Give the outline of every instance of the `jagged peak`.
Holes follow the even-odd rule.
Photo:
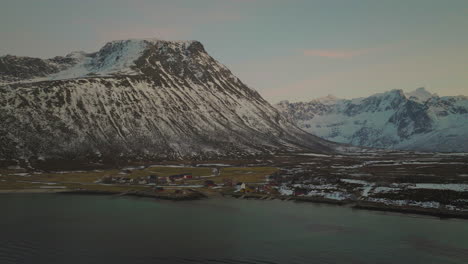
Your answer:
[[[73,51],[64,56],[67,58],[78,58],[76,59],[86,57],[91,55],[93,53],[87,53],[83,51]]]
[[[203,45],[199,41],[193,40],[166,40],[155,38],[142,38],[140,39],[129,39],[115,40],[107,42],[100,50],[107,49],[110,47],[123,47],[131,45],[133,46],[137,45],[143,47],[150,45],[169,45],[175,47],[186,49],[195,48],[199,49],[200,47],[204,51]]]
[[[106,43],[107,44],[123,43],[134,42],[139,42],[158,43],[165,43],[184,44],[189,45],[193,43],[194,42],[199,42],[195,40],[165,40],[157,38],[130,38],[128,39],[113,40]]]
[[[420,102],[424,102],[428,100],[433,97],[437,97],[439,96],[435,93],[433,93],[429,92],[426,88],[422,87],[421,87],[409,92],[405,93],[408,98],[414,101]]]
[[[337,101],[341,99],[333,95],[329,94],[326,96],[317,98],[317,99],[314,100],[317,101],[323,104],[329,105],[331,104],[335,104],[336,102]]]
[[[0,58],[11,58],[18,57],[18,56],[10,54],[4,54],[6,55],[1,55]]]

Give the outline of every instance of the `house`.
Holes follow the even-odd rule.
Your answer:
[[[157,182],[159,184],[167,184],[168,182],[168,177],[158,177]]]
[[[121,184],[125,183],[130,182],[131,179],[127,177],[122,177],[118,178],[117,182],[119,183],[123,183]]]
[[[157,183],[158,181],[158,177],[155,175],[151,175],[147,176],[147,181],[150,183]]]
[[[184,173],[182,174],[172,175],[168,177],[172,180],[170,181],[181,181],[179,180],[190,178],[190,179],[193,178],[193,177],[191,173]]]
[[[224,178],[223,181],[224,186],[229,186],[229,187],[233,186],[233,183],[231,178]]]
[[[110,176],[104,176],[103,178],[99,180],[100,183],[107,184],[111,184],[113,182],[113,178]]]
[[[209,180],[205,180],[204,182],[204,186],[209,187],[213,187],[217,185],[213,182],[215,181]]]
[[[139,180],[139,182],[137,183],[142,184],[147,184],[148,182],[147,181],[143,179],[144,180]]]
[[[299,188],[295,188],[297,189],[294,189],[293,194],[293,196],[302,196],[307,194],[308,193],[306,189]]]
[[[251,186],[249,186],[244,183],[242,183],[240,187],[240,192],[246,193],[250,193],[255,192],[255,188],[254,188]]]
[[[240,189],[245,189],[246,188],[246,184],[244,183],[239,183],[236,185],[240,185]]]
[[[154,190],[154,192],[163,192],[164,190],[164,188],[162,187],[155,187]]]

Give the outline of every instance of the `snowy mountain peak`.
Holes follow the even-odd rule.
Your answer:
[[[206,60],[209,56],[201,43],[195,40],[185,41],[169,41],[152,38],[150,39],[137,39],[117,40],[108,42],[98,51],[94,53],[87,53],[80,51],[70,53],[63,57],[59,56],[49,59],[45,59],[24,57],[20,57],[9,55],[0,57],[0,83],[21,83],[54,80],[60,80],[74,78],[81,78],[92,76],[133,75],[141,75],[143,65],[136,66],[136,62],[145,55],[146,64],[152,64],[152,67],[156,67],[155,60],[164,61],[189,63],[191,57],[203,54]],[[196,60],[199,62],[205,60],[199,56]],[[218,68],[227,69],[222,65],[218,65]]]
[[[340,100],[339,98],[333,95],[329,94],[326,96],[315,99],[317,101],[327,105],[333,104],[337,102],[339,100]]]
[[[437,95],[436,93],[432,93],[427,90],[423,87],[421,87],[414,90],[406,93],[406,95],[409,99],[420,102],[425,102],[431,98],[433,97],[437,97]]]

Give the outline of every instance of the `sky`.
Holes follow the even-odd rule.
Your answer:
[[[231,69],[244,83],[258,91],[264,98],[273,103],[283,100],[305,101],[331,94],[341,98],[352,98],[365,96],[393,89],[408,91],[423,87],[440,95],[468,95],[468,0],[245,0],[136,0],[132,1],[114,0],[0,0],[0,55],[10,54],[46,58],[81,50],[88,52],[98,51],[107,41],[134,38],[158,38],[170,40],[200,40],[211,55]]]

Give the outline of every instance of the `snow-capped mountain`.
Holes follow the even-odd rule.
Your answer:
[[[0,159],[28,158],[47,159],[53,158],[68,159],[95,159],[100,157],[145,158],[161,158],[241,156],[282,151],[300,151],[331,152],[335,145],[305,132],[288,121],[256,92],[245,85],[224,66],[208,55],[201,43],[196,41],[167,41],[148,39],[115,41],[108,43],[96,53],[75,52],[63,57],[44,59],[9,56],[0,57]]]
[[[395,90],[366,97],[348,100],[329,96],[306,102],[290,103],[286,101],[279,102],[276,106],[287,118],[305,130],[313,134],[332,141],[360,146],[380,148],[444,152],[468,152],[468,96],[448,96],[440,97],[436,94],[431,93],[423,88],[419,88],[414,91],[405,93],[401,90]]]

